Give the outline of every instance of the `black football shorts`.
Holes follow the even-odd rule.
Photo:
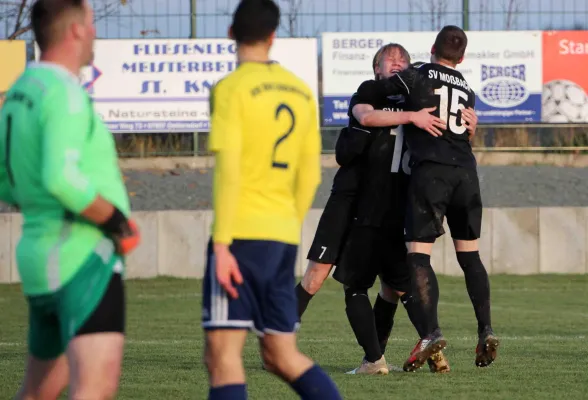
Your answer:
[[[374,285],[376,277],[380,276],[382,281],[397,291],[406,292],[410,289],[410,276],[406,260],[407,251],[401,226],[395,229],[366,226],[353,226],[346,241],[340,257],[337,263],[333,277],[337,281],[349,287],[356,289],[369,289]]]
[[[408,193],[405,227],[405,237],[407,242],[418,242],[433,243],[436,239],[444,234],[443,221],[446,216],[452,238],[459,240],[474,240],[480,237],[482,217],[482,203],[478,175],[475,169],[446,165],[430,162],[426,162],[413,167]]]
[[[345,192],[333,191],[326,204],[318,224],[314,239],[309,251],[307,258],[312,261],[319,263],[330,264],[335,264],[338,258],[352,220],[352,212],[355,205],[355,195]]]

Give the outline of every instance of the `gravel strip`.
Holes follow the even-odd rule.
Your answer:
[[[588,206],[588,168],[564,168],[548,166],[518,167],[512,166],[488,167],[479,167],[480,183],[485,207],[525,207],[548,206]],[[133,209],[138,210],[211,209],[212,169],[196,170],[150,171],[125,171],[126,183],[131,196]],[[313,206],[315,208],[323,208],[329,196],[335,168],[323,168],[322,183],[317,192]]]
[[[577,207],[588,206],[588,168],[567,168],[548,166],[481,166],[479,171],[483,200],[485,207],[553,207],[560,206]],[[210,209],[212,193],[212,169],[191,170],[180,169],[170,171],[124,170],[127,187],[131,197],[133,211],[140,211]],[[329,195],[335,168],[323,168],[323,181],[317,193],[313,208],[323,208]],[[0,206],[0,212],[8,211],[8,207]]]

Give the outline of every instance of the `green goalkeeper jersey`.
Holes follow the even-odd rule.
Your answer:
[[[79,214],[90,205],[98,194],[128,215],[130,210],[129,200],[119,167],[113,136],[95,111],[91,100],[74,75],[62,67],[48,63],[36,63],[30,65],[9,90],[0,114],[0,200],[19,207],[23,217],[23,231],[16,250],[16,259],[24,293],[28,295],[46,294],[57,291],[71,279],[104,238],[103,232]]]

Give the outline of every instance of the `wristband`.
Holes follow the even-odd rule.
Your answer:
[[[107,221],[100,225],[100,228],[104,231],[108,233],[115,234],[123,234],[128,224],[127,221],[128,221],[126,217],[118,208],[114,207],[114,211]]]

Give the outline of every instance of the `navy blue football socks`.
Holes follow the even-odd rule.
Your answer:
[[[245,384],[234,384],[232,385],[227,385],[209,389],[209,400],[247,400],[247,390]]]
[[[335,384],[327,374],[317,365],[314,365],[304,373],[295,381],[290,384],[294,391],[299,395],[302,400],[338,400],[342,399]]]

